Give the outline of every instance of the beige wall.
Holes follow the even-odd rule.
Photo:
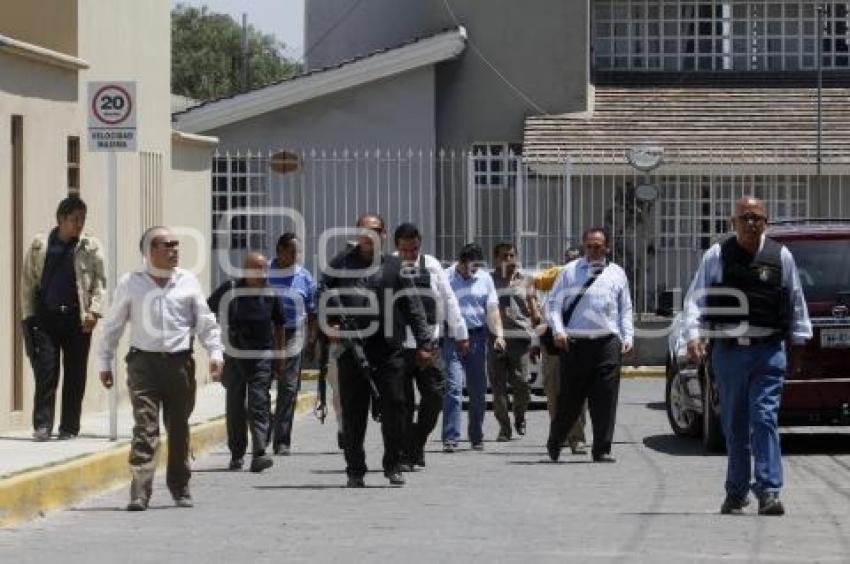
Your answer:
[[[32,404],[33,382],[28,363],[25,363],[23,382],[24,411],[11,413],[12,401],[13,349],[14,310],[13,277],[18,276],[14,269],[14,254],[12,234],[11,135],[11,115],[23,115],[24,149],[24,242],[28,241],[36,231],[43,231],[55,225],[53,214],[58,202],[66,193],[66,136],[81,134],[76,97],[76,72],[43,65],[0,52],[0,133],[0,223],[4,230],[0,240],[0,360],[0,429],[28,425]]]
[[[0,5],[0,34],[70,55],[77,55],[77,0],[4,0]]]
[[[159,157],[152,159],[161,163],[161,222],[178,224],[199,230],[208,241],[210,215],[209,148],[194,146],[179,149],[175,162],[176,172],[171,173],[172,155],[170,111],[170,4],[169,0],[86,0],[78,3],[65,0],[25,0],[0,3],[0,33],[74,55],[90,63],[90,69],[79,71],[62,70],[0,52],[0,171],[0,218],[10,218],[10,114],[24,115],[25,148],[23,238],[26,245],[35,233],[55,226],[54,211],[59,200],[66,195],[66,136],[81,136],[81,196],[89,207],[86,230],[103,241],[109,259],[107,179],[107,154],[88,152],[86,138],[87,115],[85,107],[88,81],[115,80],[137,81],[138,150]],[[0,281],[0,429],[29,426],[32,397],[32,379],[29,363],[25,362],[24,411],[11,415],[12,328],[12,251],[8,236],[0,237],[0,263],[7,274]],[[143,227],[141,192],[141,161],[139,153],[118,154],[119,275],[142,264],[136,243]],[[95,354],[101,335],[96,329],[92,346],[84,412],[106,408],[109,398],[98,382]],[[70,41],[50,31],[55,28],[79,30]],[[123,363],[119,363],[118,381],[125,401]],[[62,45],[37,38],[39,33],[64,41]],[[202,284],[208,287],[209,271],[206,266],[201,270]],[[185,255],[198,253],[187,240]],[[198,367],[206,366],[206,356],[200,355]],[[205,371],[200,370],[199,380],[205,380]]]

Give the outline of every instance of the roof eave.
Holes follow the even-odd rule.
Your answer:
[[[87,61],[70,55],[19,40],[0,34],[0,52],[6,53],[28,59],[42,64],[76,71],[88,69],[90,65]]]
[[[175,116],[175,125],[183,132],[197,133],[207,131],[326,95],[352,88],[405,72],[451,59],[461,54],[466,47],[466,29],[460,28],[401,47],[345,64],[337,68],[311,74],[275,85],[207,104]]]

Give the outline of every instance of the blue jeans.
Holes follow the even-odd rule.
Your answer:
[[[787,361],[783,342],[757,344],[750,346],[740,346],[732,342],[719,340],[714,343],[712,355],[713,368],[717,383],[721,405],[721,420],[726,439],[728,462],[725,488],[728,495],[743,496],[751,489],[758,496],[768,493],[779,493],[783,484],[780,442],[778,430],[778,414]],[[751,470],[751,452],[754,463]]]
[[[483,422],[486,409],[486,390],[487,386],[486,365],[488,332],[484,330],[471,332],[469,338],[470,349],[466,357],[460,357],[456,350],[456,343],[454,339],[445,339],[442,348],[446,370],[446,391],[443,401],[443,426],[442,439],[444,443],[457,443],[460,438],[460,422],[462,407],[462,391],[465,377],[469,400],[469,411],[468,438],[473,444],[483,441]]]

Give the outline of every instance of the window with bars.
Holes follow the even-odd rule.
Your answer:
[[[810,0],[593,0],[593,64],[597,71],[779,71],[812,70],[817,68],[817,4]],[[848,17],[850,2],[828,0],[823,2],[822,65],[824,69],[850,69],[850,50],[848,46]]]
[[[67,187],[69,196],[80,196],[80,138],[77,136],[69,136],[67,139]]]
[[[772,220],[793,219],[806,217],[808,212],[809,177],[793,175],[764,176],[756,175],[740,176],[662,176],[657,181],[661,189],[656,228],[659,247],[664,250],[707,250],[719,236],[730,231],[729,220],[733,214],[735,201],[743,195],[753,195],[764,200],[768,207],[768,214]]]
[[[268,247],[265,215],[251,213],[252,209],[266,208],[268,198],[268,159],[264,157],[219,156],[213,159],[212,181],[213,249],[226,248],[235,250],[264,249]],[[230,211],[230,225],[223,224],[225,216]]]
[[[517,173],[519,168],[518,164],[521,159],[522,149],[521,144],[493,143],[479,143],[472,146],[474,184],[476,188],[482,189],[499,188],[508,188],[516,185]]]

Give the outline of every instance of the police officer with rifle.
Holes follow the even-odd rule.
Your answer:
[[[355,224],[359,230],[356,245],[345,250],[331,260],[321,278],[319,308],[321,325],[331,341],[342,345],[338,360],[339,386],[342,404],[344,435],[343,439],[348,487],[364,487],[367,469],[363,445],[370,405],[375,404],[379,408],[384,446],[383,467],[385,475],[393,486],[406,483],[399,469],[405,418],[404,366],[403,345],[407,325],[411,328],[417,346],[416,359],[423,367],[433,362],[435,347],[422,304],[409,277],[401,276],[401,260],[383,253],[386,236],[385,222],[378,214],[363,214]]]

